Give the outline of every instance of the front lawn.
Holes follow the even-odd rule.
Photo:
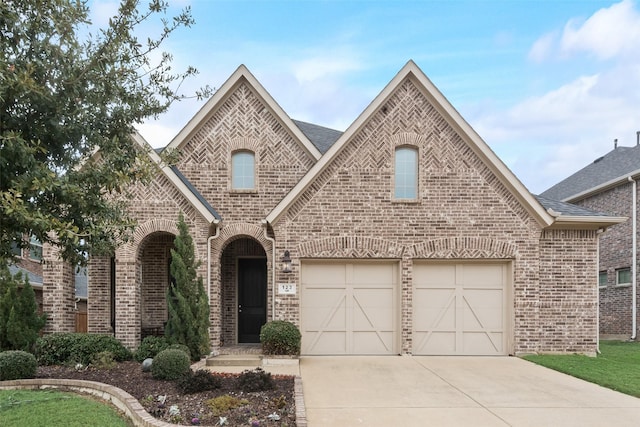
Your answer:
[[[0,390],[0,425],[18,427],[44,426],[55,427],[81,427],[88,426],[127,427],[133,425],[127,420],[115,408],[98,401],[72,393],[50,390],[39,391],[35,390]]]
[[[601,353],[596,357],[590,357],[576,354],[570,355],[536,355],[526,356],[523,358],[538,364],[617,391],[640,398],[640,342],[601,341],[600,346]]]

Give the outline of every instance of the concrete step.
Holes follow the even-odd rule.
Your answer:
[[[257,367],[262,365],[262,356],[254,354],[241,354],[239,355],[227,355],[211,356],[207,358],[206,362],[206,366],[238,366]]]

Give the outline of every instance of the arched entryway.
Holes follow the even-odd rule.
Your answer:
[[[267,255],[262,245],[254,239],[249,237],[240,237],[227,244],[221,255],[221,294],[222,307],[221,320],[222,328],[221,345],[226,346],[240,344],[258,343],[260,328],[267,321],[268,299],[268,278]]]

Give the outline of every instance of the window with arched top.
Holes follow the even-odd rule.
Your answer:
[[[255,153],[248,151],[238,151],[232,154],[232,189],[239,190],[251,190],[255,189]]]
[[[405,146],[395,148],[395,168],[394,191],[394,198],[398,199],[413,200],[417,199],[418,187],[418,152],[417,148]]]

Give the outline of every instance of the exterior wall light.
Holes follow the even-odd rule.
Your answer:
[[[291,273],[292,271],[292,263],[290,255],[290,252],[287,250],[285,250],[284,255],[282,259],[282,272],[287,273]]]

